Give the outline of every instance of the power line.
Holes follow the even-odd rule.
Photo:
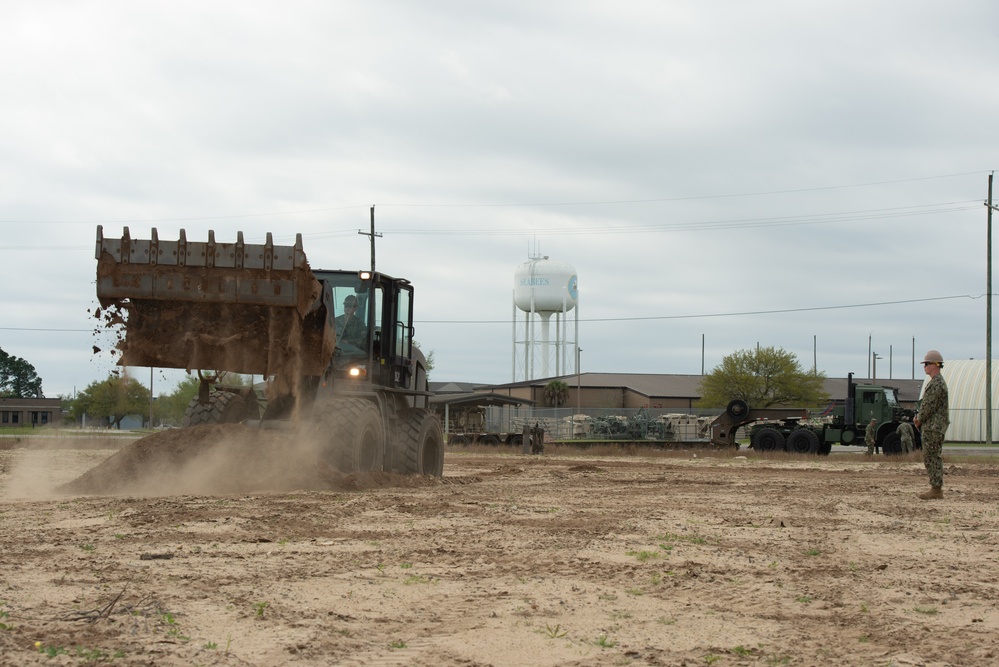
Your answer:
[[[586,206],[655,203],[749,197],[824,191],[886,185],[961,177],[983,173],[975,171],[961,173],[883,181],[792,189],[706,195],[636,199],[564,202],[506,203],[448,203],[428,204],[406,203],[382,203],[378,206],[401,208],[474,208]],[[285,216],[365,208],[371,204],[359,204],[292,211],[237,214],[218,216],[199,216],[167,218],[100,220],[0,220],[0,223],[13,224],[141,224],[171,222],[186,222],[235,219],[257,217]]]
[[[926,298],[839,305],[750,311],[742,311],[723,313],[706,313],[700,314],[633,317],[581,318],[580,322],[613,322],[670,320],[727,317],[754,315],[808,312],[909,304],[961,299],[979,299],[986,295],[975,296],[966,294]],[[510,324],[510,320],[421,320],[413,322],[420,324]],[[0,331],[66,332],[94,332],[90,329],[72,329],[0,327]]]
[[[765,310],[699,314],[632,317],[580,318],[580,322],[626,322],[731,317],[753,315],[778,314],[861,308],[929,302],[959,299],[978,299],[985,295],[953,295],[949,296],[855,304]],[[414,320],[414,324],[510,324],[510,320]]]

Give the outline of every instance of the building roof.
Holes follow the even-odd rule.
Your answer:
[[[553,380],[561,380],[572,388],[578,385],[584,388],[626,388],[635,393],[652,399],[681,398],[700,398],[701,375],[621,373],[598,373],[589,372],[578,375],[567,375],[496,385],[471,385],[480,391],[484,389],[504,389],[522,387],[543,387]],[[906,379],[879,379],[875,382],[869,379],[854,377],[855,384],[877,384],[898,389],[899,400],[906,403],[918,401],[923,379],[914,380]],[[847,391],[847,378],[827,378],[823,388],[833,400],[844,399]],[[441,383],[453,385],[470,383]]]
[[[455,407],[501,405],[520,405],[524,404],[533,405],[534,400],[513,397],[506,395],[489,392],[476,392],[465,394],[440,394],[430,398],[430,404],[435,405],[441,405],[445,404]]]

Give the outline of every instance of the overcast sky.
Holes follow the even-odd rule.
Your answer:
[[[868,376],[870,342],[879,356],[877,377],[909,378],[926,349],[938,348],[947,359],[985,358],[988,174],[999,165],[999,4],[993,0],[819,1],[459,1],[118,2],[9,0],[0,9],[0,277],[0,349],[33,363],[48,397],[74,393],[113,370],[110,354],[95,354],[95,225],[116,237],[126,225],[134,238],[176,238],[182,227],[190,240],[234,241],[239,229],[254,243],[272,231],[278,243],[291,243],[300,231],[312,267],[362,269],[369,265],[369,207],[375,204],[378,269],[413,281],[416,289],[416,338],[436,359],[431,379],[503,384],[512,380],[512,297],[515,269],[535,253],[572,264],[578,273],[581,371],[697,374],[737,349],[780,346],[831,377]],[[179,377],[159,372],[154,391],[169,392]]]

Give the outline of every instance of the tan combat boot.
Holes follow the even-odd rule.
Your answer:
[[[919,494],[918,497],[923,500],[938,499],[943,499],[943,493],[941,487],[933,487],[931,486],[929,491]]]

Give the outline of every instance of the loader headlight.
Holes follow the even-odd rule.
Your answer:
[[[366,366],[351,366],[348,370],[349,377],[354,378],[361,378],[366,376]]]

